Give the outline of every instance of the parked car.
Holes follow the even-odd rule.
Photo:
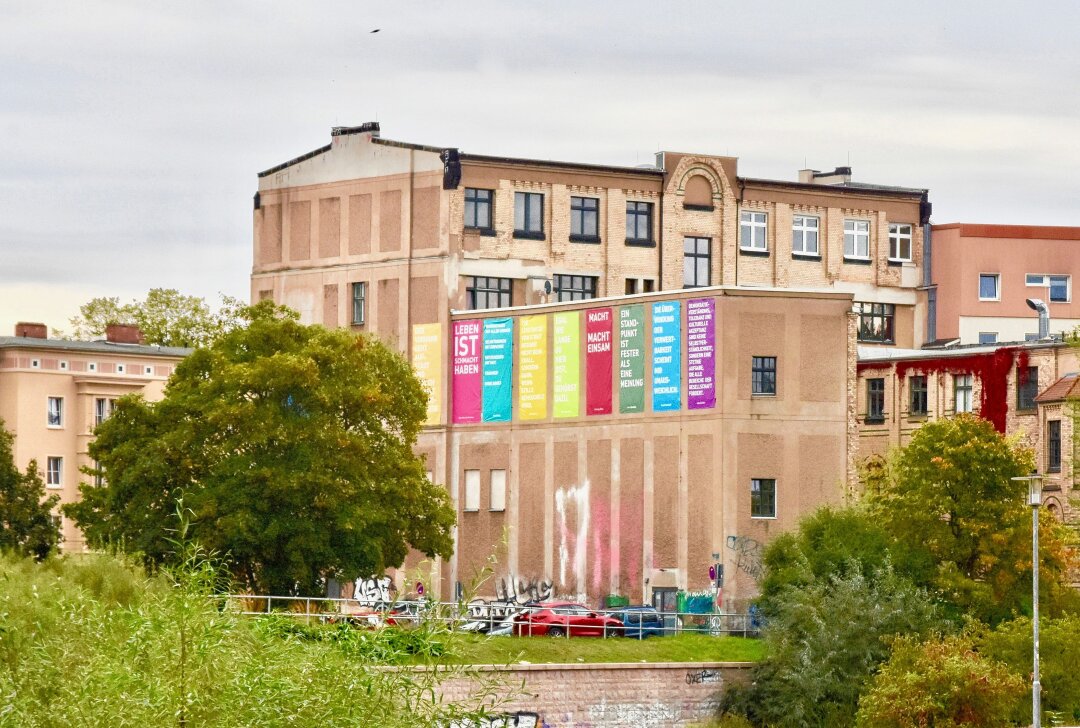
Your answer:
[[[655,608],[645,605],[633,605],[620,608],[617,612],[610,613],[612,617],[620,621],[622,625],[622,634],[627,637],[638,639],[642,639],[652,636],[661,636],[665,635],[663,618]]]
[[[541,602],[530,612],[517,615],[514,619],[513,634],[519,636],[583,637],[588,636],[604,637],[622,634],[624,625],[618,620],[579,604],[571,602]]]

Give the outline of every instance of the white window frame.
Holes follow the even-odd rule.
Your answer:
[[[41,367],[41,363],[40,359],[31,359],[31,360],[30,364],[32,369],[40,369]]]
[[[768,252],[767,237],[768,212],[753,210],[741,210],[740,215],[740,249],[757,252]],[[756,240],[760,231],[760,241]]]
[[[777,478],[751,478],[751,503],[750,516],[752,520],[777,520],[779,508],[778,497],[778,491]],[[765,481],[772,481],[773,485],[773,504],[772,515],[753,515],[752,501],[753,495],[753,484],[755,480],[760,482]]]
[[[979,273],[978,288],[978,300],[983,301],[1001,301],[1001,273],[981,272]],[[984,297],[982,294],[982,279],[984,276],[993,277],[995,280],[995,291],[996,295],[993,297]]]
[[[820,257],[820,216],[798,214],[793,216],[792,235],[792,255],[799,256]],[[811,233],[813,237],[813,250],[808,249],[807,238]],[[808,221],[813,221],[813,226],[807,225]]]
[[[1067,303],[1071,302],[1072,295],[1071,274],[1026,274],[1025,281],[1026,286],[1031,287],[1038,287],[1047,289],[1046,299],[1048,303]],[[1066,282],[1066,298],[1064,301],[1058,300],[1054,300],[1050,298],[1051,283],[1051,278],[1065,278]],[[1038,282],[1032,282],[1032,278],[1037,278]]]
[[[489,507],[489,511],[498,512],[506,511],[507,482],[507,471],[504,469],[492,469],[490,472],[489,491],[490,489]]]
[[[61,396],[47,396],[47,410],[46,419],[47,427],[51,429],[62,429],[64,426],[64,398]],[[52,403],[56,401],[56,407],[57,421],[54,425],[51,421],[52,415]]]
[[[118,374],[122,374],[126,373],[126,369],[125,364],[121,363],[117,363],[116,366],[116,373]]]
[[[870,220],[847,218],[844,221],[844,258],[854,260],[870,260]],[[865,247],[865,252],[860,254],[859,249],[860,239]],[[860,226],[865,226],[865,229],[860,229]],[[851,243],[849,248],[849,239]]]
[[[87,367],[88,372],[97,372],[98,368],[97,362],[88,362]]]
[[[99,425],[111,416],[115,400],[111,398],[103,397],[94,397],[94,427]]]
[[[59,363],[59,369],[63,371],[67,371],[69,368],[69,362],[66,360],[60,360]]]
[[[954,399],[954,412],[958,414],[965,412],[971,413],[973,409],[974,375],[969,374],[963,374],[953,375]],[[960,379],[964,379],[965,388],[961,389],[958,385]],[[962,403],[961,392],[965,395]],[[960,404],[964,405],[963,409]]]
[[[463,511],[468,512],[477,512],[480,508],[480,470],[467,469],[464,471],[463,488]]]
[[[998,332],[978,332],[979,344],[982,345],[992,345],[998,343]],[[993,337],[992,341],[984,341],[982,340],[987,337]]]
[[[46,488],[59,489],[63,487],[63,456],[46,456]],[[55,462],[56,467],[55,472],[52,466]],[[54,478],[54,471],[56,477]]]
[[[897,262],[911,262],[913,258],[913,234],[914,226],[909,223],[889,223],[889,260]],[[900,255],[900,246],[902,242],[907,242],[907,256]],[[901,231],[906,227],[906,232]]]

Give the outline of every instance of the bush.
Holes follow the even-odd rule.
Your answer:
[[[1068,724],[1080,723],[1080,682],[1075,675],[1080,664],[1080,616],[1068,616],[1060,619],[1040,619],[1040,676],[1043,706],[1046,710],[1061,713]],[[1033,671],[1032,636],[1032,624],[1030,619],[1022,618],[1001,624],[997,629],[984,635],[978,642],[980,651],[1007,664],[1015,673],[1029,676]],[[1026,702],[1018,707],[1018,715],[1030,717],[1030,705]]]
[[[1025,693],[1026,686],[1023,679],[1003,664],[976,653],[971,635],[961,635],[920,643],[910,636],[897,639],[890,659],[874,678],[869,690],[860,698],[856,724],[860,728],[906,728],[913,726],[998,728],[1011,725],[1010,712]]]

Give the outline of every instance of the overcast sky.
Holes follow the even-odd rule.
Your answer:
[[[1080,3],[1068,0],[1025,6],[995,1],[808,2],[498,2],[328,3],[314,2],[10,2],[0,3],[0,335],[9,335],[16,319],[63,327],[81,303],[95,296],[142,297],[151,287],[172,287],[214,300],[219,292],[246,298],[251,261],[251,210],[257,172],[328,143],[330,127],[379,120],[384,137],[459,148],[469,152],[619,164],[647,163],[658,149],[730,154],[744,176],[795,179],[798,168],[852,165],[856,181],[928,187],[935,221],[1080,225],[1080,42]]]

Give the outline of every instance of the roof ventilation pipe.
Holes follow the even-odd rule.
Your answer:
[[[1039,318],[1039,331],[1038,336],[1039,340],[1046,340],[1050,338],[1050,333],[1049,329],[1050,325],[1049,310],[1047,304],[1040,299],[1027,298],[1026,302],[1029,307],[1038,312]]]

